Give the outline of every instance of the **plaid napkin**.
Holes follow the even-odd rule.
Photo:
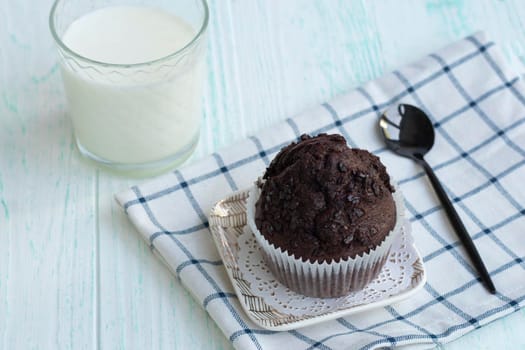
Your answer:
[[[408,345],[419,348],[445,343],[487,323],[518,310],[525,304],[525,241],[523,234],[525,223],[525,165],[525,99],[523,83],[506,66],[497,48],[480,33],[453,44],[412,64],[249,138],[203,160],[117,195],[117,199],[142,236],[209,313],[237,349],[310,349],[375,348]],[[407,216],[412,223],[416,245],[424,258],[429,281],[422,290],[410,299],[390,306],[292,331],[274,332],[257,328],[242,311],[209,232],[207,216],[213,204],[233,191],[250,186],[280,149],[304,133],[317,134],[323,132],[344,134],[350,146],[368,149],[379,155],[393,177],[398,181],[406,200]],[[399,157],[385,149],[376,124],[381,111],[399,102],[417,105],[429,114],[436,129],[436,144],[427,158],[444,185],[480,252],[498,290],[493,297],[485,290],[450,225],[421,168],[410,160]]]

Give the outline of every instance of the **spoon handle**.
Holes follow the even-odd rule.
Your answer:
[[[462,221],[441,184],[439,180],[430,166],[421,155],[416,155],[416,159],[423,167],[434,188],[435,191],[441,202],[450,221],[473,263],[486,287],[491,294],[495,294],[496,290],[489,274],[475,246]]]

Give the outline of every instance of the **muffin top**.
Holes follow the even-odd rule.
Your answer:
[[[261,185],[261,193],[255,207],[255,222],[262,235],[271,243],[292,255],[305,261],[319,262],[353,258],[379,245],[395,225],[396,209],[392,194],[394,190],[390,184],[390,178],[379,158],[365,150],[348,148],[344,136],[321,134],[315,137],[302,135],[299,142],[288,145],[279,152],[266,170]]]

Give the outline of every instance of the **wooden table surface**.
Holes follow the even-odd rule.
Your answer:
[[[1,0],[0,8],[0,349],[230,349],[231,345],[203,310],[152,253],[138,235],[114,200],[115,193],[144,180],[113,175],[81,159],[74,145],[70,122],[65,114],[65,100],[53,42],[47,24],[51,0],[19,1]],[[200,144],[190,162],[302,110],[321,102],[477,30],[485,30],[502,48],[508,61],[519,69],[525,50],[525,1],[432,0],[330,1],[297,0],[277,1],[233,0],[229,1],[211,0],[211,19],[209,29],[208,82],[205,94],[204,120]],[[521,311],[471,333],[443,347],[447,349],[525,349],[525,311]]]

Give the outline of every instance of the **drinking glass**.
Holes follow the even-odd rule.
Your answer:
[[[198,142],[202,109],[202,87],[204,79],[206,36],[209,12],[206,0],[146,0],[142,1],[122,0],[56,0],[51,9],[49,21],[51,33],[57,45],[60,65],[67,102],[67,113],[71,119],[76,143],[81,154],[99,163],[116,170],[128,172],[155,172],[176,166],[190,156]],[[176,16],[193,28],[194,35],[185,45],[165,56],[150,61],[128,64],[125,59],[121,62],[105,62],[86,57],[74,50],[63,41],[64,34],[75,20],[94,11],[110,6],[129,6],[127,5],[154,8]],[[93,25],[93,30],[100,30]]]

